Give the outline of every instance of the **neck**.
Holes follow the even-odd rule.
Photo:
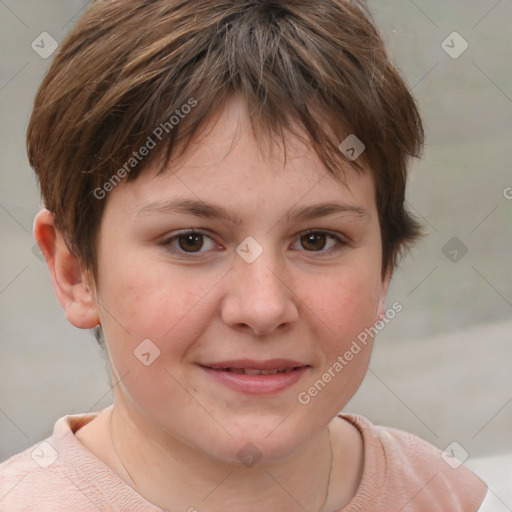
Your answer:
[[[284,509],[290,512],[308,511],[323,512],[327,499],[333,456],[328,427],[286,460],[271,464],[258,464],[252,467],[236,466],[216,460],[168,435],[156,435],[141,416],[135,417],[137,413],[116,405],[110,412],[110,427],[112,448],[118,461],[119,475],[142,496],[148,501],[166,510],[181,510],[217,512],[231,510],[246,512],[254,510],[254,504],[258,502],[258,508],[276,512]]]

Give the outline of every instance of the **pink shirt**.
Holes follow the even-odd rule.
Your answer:
[[[62,417],[57,421],[51,437],[12,457],[0,465],[0,512],[98,512],[117,511],[162,512],[159,508],[148,502],[82,445],[73,434],[98,415],[97,413]],[[463,465],[449,464],[442,458],[440,450],[411,434],[391,428],[376,426],[361,416],[340,414],[359,429],[362,435],[364,450],[364,462],[362,478],[356,494],[348,505],[338,512],[477,512],[488,490],[486,484]]]

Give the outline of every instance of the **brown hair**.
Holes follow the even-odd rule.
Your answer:
[[[178,143],[183,148],[231,95],[238,94],[246,102],[257,137],[264,135],[270,140],[284,140],[284,131],[299,126],[329,171],[343,179],[340,162],[348,161],[337,146],[351,133],[367,146],[363,154],[351,164],[360,171],[367,167],[374,178],[383,246],[383,272],[395,266],[399,255],[420,233],[420,226],[404,207],[408,157],[419,155],[423,142],[422,124],[415,102],[396,68],[389,61],[383,42],[364,3],[344,0],[96,0],[62,43],[37,94],[27,134],[28,158],[38,177],[46,207],[55,215],[56,224],[85,269],[96,275],[96,239],[105,202],[102,198],[120,179],[133,179],[157,157],[165,164]],[[151,149],[150,138],[160,148],[142,153],[142,147]]]

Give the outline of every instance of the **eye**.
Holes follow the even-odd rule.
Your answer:
[[[191,230],[185,230],[174,235],[164,240],[162,244],[172,252],[181,254],[186,253],[203,253],[202,248],[207,250],[215,248],[217,245],[211,237],[199,231],[190,229]]]
[[[307,252],[314,252],[329,253],[343,248],[347,243],[340,237],[329,232],[316,230],[311,230],[302,234],[298,241]]]
[[[162,244],[165,248],[173,253],[186,257],[193,257],[192,255],[206,253],[219,247],[217,243],[207,234],[197,230],[189,229],[177,233],[164,240]],[[348,244],[339,236],[326,231],[316,230],[309,230],[301,235],[294,245],[300,243],[301,248],[293,247],[291,248],[324,254],[329,254],[342,249]]]

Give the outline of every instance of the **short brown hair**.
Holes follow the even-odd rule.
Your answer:
[[[382,236],[383,272],[395,266],[400,253],[420,234],[420,225],[404,208],[407,165],[410,156],[419,156],[423,142],[422,122],[412,95],[388,57],[382,39],[363,1],[335,0],[96,0],[62,43],[37,94],[27,134],[28,158],[38,177],[46,207],[55,215],[57,226],[84,267],[96,275],[96,239],[105,202],[96,193],[115,178],[133,179],[157,157],[166,163],[178,142],[183,149],[216,110],[234,93],[246,102],[257,137],[267,136],[268,140],[284,140],[284,131],[298,126],[329,171],[343,179],[340,162],[348,161],[337,147],[349,134],[354,134],[367,146],[362,156],[351,164],[360,171],[365,163],[374,180]],[[142,161],[131,160],[161,126],[158,151],[149,151]],[[186,104],[192,105],[176,124],[169,122]]]

